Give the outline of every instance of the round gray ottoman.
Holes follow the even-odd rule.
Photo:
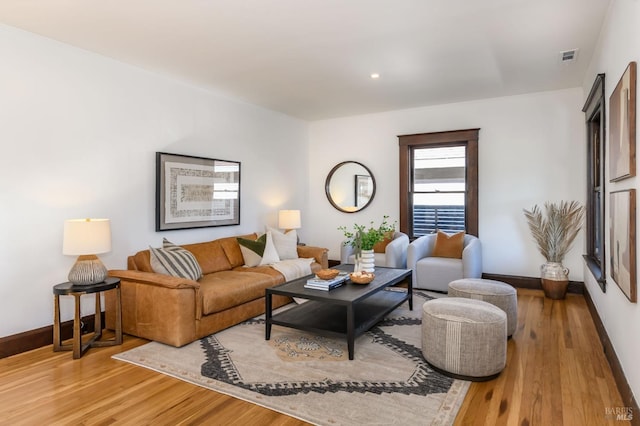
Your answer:
[[[507,320],[505,312],[490,303],[466,298],[445,297],[425,302],[422,308],[422,353],[427,362],[435,369],[449,376],[475,381],[489,380],[498,376],[505,366],[507,349],[506,328]]]
[[[492,304],[503,310],[507,315],[507,336],[510,337],[515,333],[517,326],[517,293],[514,287],[499,281],[484,279],[471,278],[469,279],[461,279],[450,282],[448,288],[448,295],[452,297],[460,297],[481,300]]]

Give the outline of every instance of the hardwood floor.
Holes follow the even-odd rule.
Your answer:
[[[0,360],[0,424],[21,425],[57,424],[64,425],[148,424],[159,425],[198,424],[233,425],[304,425],[301,421],[143,368],[110,359],[111,355],[147,343],[142,339],[126,336],[122,346],[90,349],[80,360],[73,360],[70,352],[53,352],[50,346]],[[606,411],[624,406],[605,358],[583,296],[571,294],[563,301],[553,301],[544,298],[541,291],[518,289],[519,327],[508,345],[507,367],[496,380],[472,384],[456,420],[456,424],[517,425],[583,425],[624,424]]]
[[[565,300],[555,301],[545,298],[540,290],[518,289],[518,330],[508,342],[507,366],[498,378],[492,381],[472,383],[456,421],[457,425],[477,424],[496,425],[582,425],[628,424],[610,415],[606,410],[624,406],[583,296],[569,293]]]

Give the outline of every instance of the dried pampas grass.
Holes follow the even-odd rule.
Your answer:
[[[545,216],[540,208],[536,204],[531,210],[523,209],[526,218],[533,237],[537,244],[540,252],[549,262],[556,262],[561,263],[576,237],[582,226],[584,214],[584,207],[575,201],[567,202],[562,200],[559,204],[547,202],[544,205]]]

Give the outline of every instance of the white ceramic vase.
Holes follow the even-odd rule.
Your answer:
[[[360,271],[367,272],[374,272],[375,266],[375,259],[373,250],[361,250],[360,263]]]

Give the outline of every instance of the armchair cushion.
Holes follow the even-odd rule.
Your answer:
[[[465,233],[461,232],[451,235],[438,230],[432,256],[448,258],[461,259],[463,250]]]
[[[463,278],[480,278],[482,274],[482,253],[480,240],[476,237],[471,235],[463,235],[463,247],[461,259],[448,257],[434,257],[433,253],[436,245],[437,234],[430,234],[418,238],[409,245],[407,252],[407,268],[413,270],[413,287],[446,292],[450,281]]]
[[[442,257],[426,257],[418,261],[415,267],[416,275],[420,278],[428,277],[429,286],[431,290],[444,291],[448,290],[448,283],[458,279],[463,276],[463,266],[461,261],[457,259]]]
[[[386,233],[385,234],[384,240],[377,243],[373,246],[374,253],[385,253],[386,249],[387,246],[393,241],[394,237],[394,231],[390,231]]]

